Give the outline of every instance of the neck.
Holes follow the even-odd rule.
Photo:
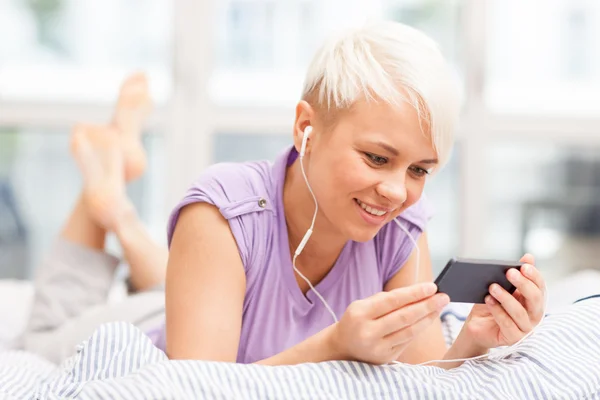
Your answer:
[[[315,209],[315,203],[303,177],[300,165],[300,157],[287,169],[283,193],[283,201],[290,248],[292,257],[311,224]],[[297,260],[297,264],[303,265],[301,270],[327,273],[338,257],[347,241],[340,233],[335,231],[331,223],[324,217],[319,208],[312,234]],[[306,158],[304,161],[307,177],[310,183],[310,175],[306,167]]]

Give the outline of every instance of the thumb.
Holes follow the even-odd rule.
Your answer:
[[[535,265],[535,261],[534,256],[528,253],[527,252],[520,260],[520,262],[527,263],[525,264]]]

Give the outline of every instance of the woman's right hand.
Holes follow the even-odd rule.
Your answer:
[[[334,326],[332,333],[333,344],[337,353],[343,355],[344,359],[360,361],[375,364],[385,364],[398,359],[413,339],[430,326],[435,319],[439,317],[440,312],[449,302],[448,296],[442,293],[436,294],[437,288],[434,283],[422,283],[385,292],[381,292],[365,299],[355,301],[349,305],[342,317]]]

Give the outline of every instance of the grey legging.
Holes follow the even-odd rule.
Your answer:
[[[114,273],[119,263],[119,259],[106,253],[81,246],[67,241],[59,238],[54,244],[37,272],[35,283],[35,295],[28,324],[21,338],[20,348],[36,353],[55,363],[59,363],[76,352],[77,345],[89,337],[98,326],[106,322],[121,321],[131,322],[143,331],[156,330],[164,321],[164,287],[131,295],[117,304],[107,304],[107,297],[114,280]]]

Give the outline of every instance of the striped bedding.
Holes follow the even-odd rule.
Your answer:
[[[428,366],[374,366],[352,362],[333,362],[274,367],[193,361],[169,361],[161,351],[154,347],[148,338],[131,325],[117,322],[101,326],[91,337],[78,348],[77,354],[57,367],[31,354],[16,351],[0,352],[0,398],[15,399],[109,399],[186,399],[190,398],[231,399],[460,399],[600,399],[600,298],[591,298],[572,305],[547,317],[537,331],[517,348],[516,352],[504,359],[472,361],[450,371]],[[442,315],[448,340],[454,337],[464,317],[460,312],[450,310]]]

